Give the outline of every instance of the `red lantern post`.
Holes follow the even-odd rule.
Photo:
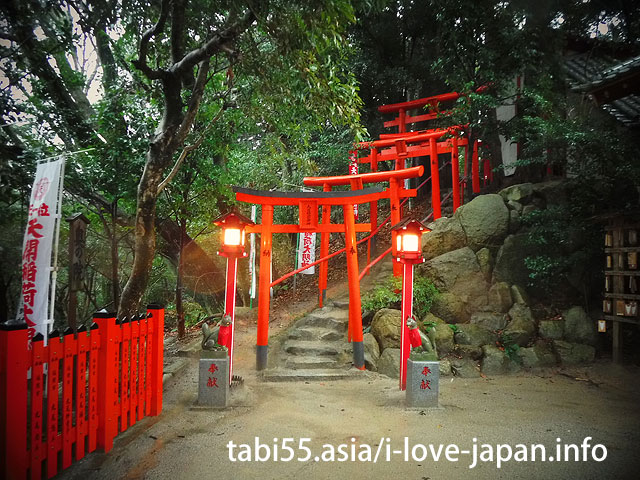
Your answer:
[[[406,390],[407,362],[411,349],[411,345],[407,320],[412,317],[413,287],[413,266],[423,262],[421,237],[423,231],[428,230],[423,224],[415,220],[406,219],[392,227],[392,231],[396,232],[395,239],[397,240],[393,246],[393,253],[397,260],[403,264],[403,270],[401,328],[401,350],[399,386],[401,390]]]
[[[237,279],[237,262],[239,258],[248,256],[245,250],[245,226],[255,224],[251,220],[237,213],[232,212],[224,215],[213,221],[214,225],[222,227],[222,243],[221,250],[216,253],[221,256],[227,257],[224,319],[219,328],[218,339],[219,344],[227,347],[229,358],[229,382],[232,382],[234,331],[235,302]]]

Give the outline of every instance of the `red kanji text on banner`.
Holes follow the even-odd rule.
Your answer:
[[[61,173],[64,160],[60,159],[38,165],[30,199],[28,217],[22,252],[22,284],[20,304],[19,320],[24,319],[28,327],[28,335],[30,340],[37,332],[47,336],[47,325],[50,321],[48,313],[49,290],[51,271],[51,255],[54,238],[59,196]]]

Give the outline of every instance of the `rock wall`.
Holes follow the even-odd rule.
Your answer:
[[[423,251],[426,262],[416,268],[416,275],[429,276],[441,293],[422,323],[441,359],[441,371],[445,376],[448,372],[465,377],[514,373],[522,369],[577,364],[594,361],[596,340],[595,323],[580,306],[570,307],[559,319],[534,319],[526,289],[528,274],[524,259],[534,252],[527,240],[527,234],[522,225],[521,216],[567,198],[561,180],[537,184],[522,184],[509,187],[496,194],[481,195],[457,210],[452,217],[438,219],[430,225],[431,232],[423,236]],[[374,316],[369,342],[376,341],[379,349],[369,348],[368,367],[386,374],[397,376],[395,365],[391,361],[400,345],[400,310],[383,309]]]

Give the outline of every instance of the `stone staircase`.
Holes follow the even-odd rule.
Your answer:
[[[348,300],[327,301],[323,308],[319,308],[299,319],[270,346],[269,368],[263,372],[263,379],[267,381],[320,381],[344,379],[362,376],[362,372],[352,367],[352,347],[347,341],[348,315]]]

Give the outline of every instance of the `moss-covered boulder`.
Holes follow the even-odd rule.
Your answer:
[[[489,344],[494,344],[497,340],[497,334],[482,326],[477,324],[463,324],[457,326],[457,330],[454,335],[455,343],[463,345],[468,345],[478,347]]]
[[[368,370],[373,371],[377,371],[378,365],[378,361],[380,357],[380,350],[378,342],[374,336],[370,333],[365,333],[363,336],[364,356],[365,366]]]
[[[487,312],[478,312],[473,314],[471,318],[471,324],[475,324],[483,327],[491,331],[495,331],[504,329],[507,324],[508,319],[507,315],[503,313]]]
[[[482,347],[483,353],[483,357],[481,363],[481,372],[487,375],[503,375],[515,373],[521,370],[521,366],[519,362],[509,357],[504,351],[493,345],[486,345]]]
[[[554,349],[562,365],[579,365],[593,362],[595,355],[595,348],[589,345],[568,342],[559,340],[555,340],[553,343]]]
[[[563,312],[564,324],[564,337],[568,342],[588,344],[589,345],[595,345],[597,340],[596,325],[586,312],[582,306],[574,306]]]
[[[538,343],[531,347],[524,347],[519,349],[517,353],[521,361],[523,367],[533,369],[537,368],[552,367],[557,364],[556,356],[550,346],[543,343]]]
[[[487,303],[487,296],[488,284],[481,270],[475,253],[467,246],[441,255],[426,262],[416,270],[418,275],[428,276],[442,293],[433,303],[431,310],[437,316],[450,323],[464,323],[468,322],[472,313],[482,309]]]
[[[464,378],[475,378],[480,377],[480,370],[477,361],[467,357],[460,358],[450,358],[452,373],[456,376]]]
[[[526,258],[536,253],[535,249],[529,242],[527,233],[508,235],[498,251],[493,272],[493,282],[505,282],[511,285],[515,284],[522,285],[526,285],[529,280],[529,271],[525,263]]]
[[[385,375],[392,378],[399,378],[400,356],[400,348],[386,348],[382,353],[378,362],[378,373]]]
[[[507,187],[499,192],[499,195],[506,201],[513,201],[522,204],[528,203],[533,193],[533,183],[521,183],[523,184],[518,184]]]
[[[382,351],[388,348],[400,348],[400,341],[401,311],[394,309],[380,309],[375,315],[371,323],[371,332],[377,341]]]
[[[500,244],[507,234],[509,226],[509,211],[502,197],[496,194],[489,194],[476,197],[472,201],[458,209],[454,216],[459,219],[467,238],[467,245],[476,251],[484,247],[494,247]]]
[[[554,319],[552,320],[541,320],[539,324],[539,333],[540,337],[561,340],[564,335],[564,319]]]
[[[424,258],[428,260],[448,252],[459,249],[466,246],[466,236],[458,219],[454,217],[442,217],[434,221],[430,226],[431,230],[428,234],[423,236],[423,252]]]
[[[530,343],[534,336],[536,331],[536,327],[531,310],[528,306],[521,304],[514,304],[508,313],[510,320],[503,333],[508,336],[511,341],[521,346],[525,346]]]
[[[506,313],[512,307],[513,303],[510,286],[505,282],[498,282],[493,284],[489,290],[488,297],[488,303],[490,308],[495,312]]]
[[[434,326],[434,328],[430,329],[428,335],[438,354],[441,357],[453,351],[455,347],[454,337],[454,333],[451,327],[447,324],[439,323]]]

